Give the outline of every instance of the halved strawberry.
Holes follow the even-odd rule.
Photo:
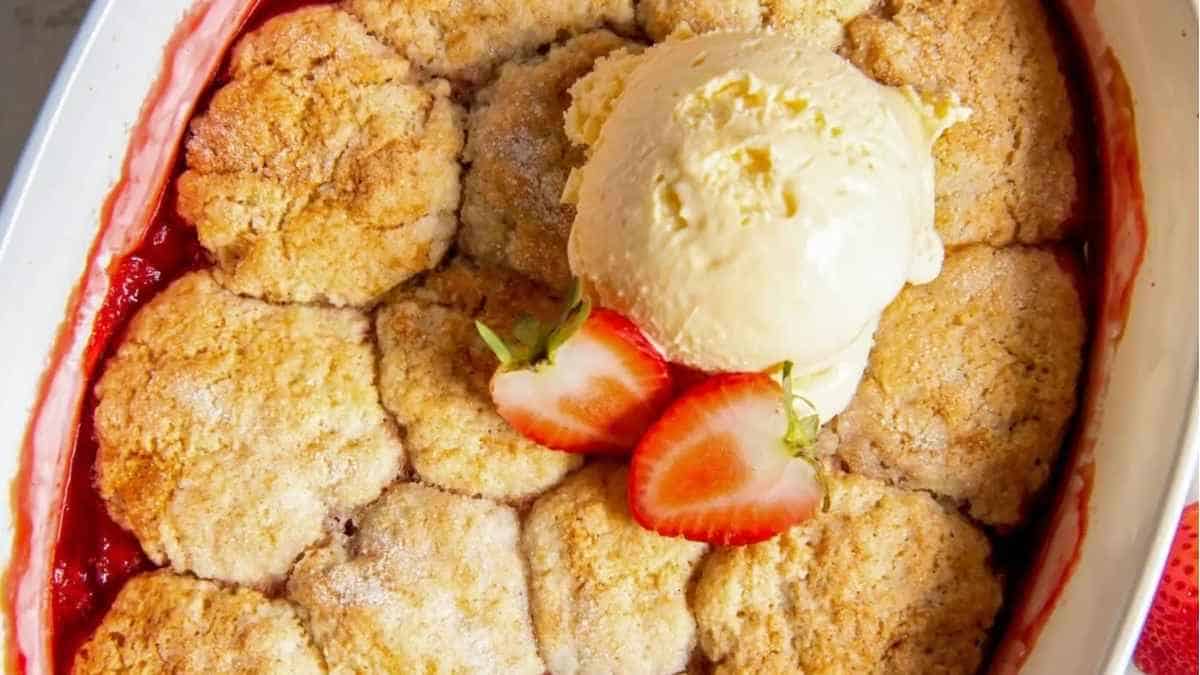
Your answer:
[[[769,373],[718,374],[695,386],[674,402],[642,438],[633,455],[629,475],[629,501],[632,514],[642,526],[661,534],[724,545],[748,544],[764,540],[812,516],[827,498],[823,468],[811,451],[819,427],[816,413],[800,416],[796,411],[797,398],[791,392],[789,363],[783,368],[783,386]]]
[[[1197,503],[1192,503],[1184,509],[1160,583],[1136,649],[1134,661],[1138,668],[1150,675],[1196,675],[1198,668],[1198,599],[1197,576]]]
[[[523,435],[549,448],[578,453],[620,453],[629,451],[670,400],[673,389],[667,363],[635,324],[614,311],[593,308],[575,283],[559,324],[548,329],[526,316],[514,328],[515,345],[510,347],[485,325],[476,322],[480,334],[502,362],[490,383],[492,398],[500,415]]]
[[[710,377],[711,373],[678,363],[670,363],[669,366],[673,381],[676,391],[686,391],[699,384]]]

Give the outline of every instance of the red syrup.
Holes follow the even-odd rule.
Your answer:
[[[1054,492],[1053,504],[1035,532],[1036,546],[1007,609],[1011,613],[989,670],[992,675],[1015,675],[1031,652],[1078,564],[1089,525],[1089,503],[1093,487],[1095,462],[1105,460],[1096,456],[1097,434],[1103,414],[1111,366],[1127,322],[1134,285],[1145,256],[1148,233],[1140,171],[1132,92],[1119,63],[1104,37],[1094,11],[1095,0],[1062,0],[1058,2],[1080,51],[1076,61],[1085,71],[1098,148],[1100,228],[1086,237],[1094,252],[1088,266],[1088,297],[1092,309],[1089,354],[1083,378],[1082,402]]]
[[[166,147],[164,138],[190,117],[193,110],[202,110],[221,80],[227,45],[273,16],[308,5],[321,4],[313,0],[198,0],[176,29],[163,54],[163,67],[134,129],[120,180],[112,189],[102,211],[99,234],[88,259],[88,268],[68,305],[68,315],[53,350],[23,451],[22,468],[14,484],[13,507],[16,523],[12,563],[4,579],[9,631],[7,662],[10,671],[26,673],[69,673],[77,649],[90,637],[127,579],[153,567],[132,535],[112,520],[94,485],[94,465],[98,447],[93,424],[94,386],[133,314],[180,275],[211,264],[193,229],[176,214],[173,185],[182,169],[177,141]],[[34,460],[42,461],[57,441],[67,446],[55,529],[48,534],[53,546],[44,554],[39,542],[48,536],[34,493],[48,486],[34,486]],[[48,435],[43,428],[62,414],[72,395],[79,399],[74,434]],[[102,294],[103,299],[89,327],[77,320],[87,312],[87,297]],[[202,80],[176,77],[173,71],[185,63],[201,69]],[[50,554],[46,578],[37,576],[37,557]],[[120,252],[105,266],[105,254]],[[74,385],[63,374],[76,378]]]
[[[132,575],[152,567],[135,538],[112,520],[95,488],[93,469],[98,447],[93,422],[96,400],[91,390],[102,369],[97,368],[89,382],[67,481],[58,541],[55,548],[51,580],[54,659],[63,672],[80,646],[90,636],[119,590]],[[168,195],[140,247],[119,263],[112,277],[112,286],[96,320],[86,360],[103,364],[117,345],[120,333],[137,310],[182,273],[209,265],[206,254],[196,239],[195,230],[174,215],[173,195]]]

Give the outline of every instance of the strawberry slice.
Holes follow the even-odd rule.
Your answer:
[[[1198,668],[1198,611],[1197,564],[1197,503],[1192,503],[1184,509],[1162,577],[1136,649],[1134,660],[1137,667],[1149,675],[1196,675]]]
[[[502,363],[491,380],[490,391],[498,412],[511,426],[530,439],[549,448],[576,453],[627,453],[668,403],[674,390],[667,363],[635,324],[619,314],[608,309],[592,309],[576,281],[558,325],[546,329],[532,317],[524,317],[514,326],[515,345],[509,346],[496,333],[480,322],[475,323],[480,334]]]
[[[783,365],[783,386],[769,373],[717,374],[691,389],[673,403],[643,437],[632,458],[629,475],[629,500],[632,514],[641,525],[660,534],[723,545],[739,545],[762,541],[812,516],[828,500],[822,463],[811,453],[820,422],[809,402],[791,394],[790,364]],[[811,413],[801,416],[796,412],[797,402],[805,402]]]

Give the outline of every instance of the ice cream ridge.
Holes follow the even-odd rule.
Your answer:
[[[615,52],[571,88],[572,102],[565,119],[568,137],[587,148],[587,162],[571,175],[562,198],[578,207],[568,248],[570,267],[597,303],[631,318],[669,359],[707,372],[759,371],[788,360],[794,364],[796,392],[812,402],[823,423],[846,407],[861,379],[881,312],[906,283],[928,283],[940,273],[944,248],[934,226],[934,142],[945,129],[970,114],[953,94],[924,93],[879,85],[836,54],[780,34],[712,33],[668,40],[639,53]]]

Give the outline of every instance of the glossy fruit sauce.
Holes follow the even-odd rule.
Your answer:
[[[1127,310],[1128,290],[1141,258],[1113,263],[1105,258],[1118,242],[1124,251],[1144,249],[1145,227],[1136,180],[1136,149],[1129,120],[1119,119],[1122,104],[1103,88],[1076,92],[1082,121],[1079,154],[1082,176],[1094,176],[1092,183],[1108,185],[1100,212],[1080,214],[1081,231],[1096,235],[1097,259],[1089,260],[1084,291],[1092,299],[1098,339],[1093,343],[1087,379],[1088,396],[1080,416],[1081,427],[1055,481],[1060,486],[1083,481],[1083,491],[1059,490],[1055,517],[1028,531],[997,539],[998,562],[1011,572],[1010,581],[1038,570],[1036,582],[1021,590],[1011,583],[1008,598],[1023,589],[998,628],[1010,637],[997,653],[993,669],[1008,673],[1020,664],[1053,602],[1054,589],[1060,588],[1075,563],[1086,522],[1070,527],[1070,519],[1085,512],[1090,476],[1080,458],[1088,452],[1087,425],[1100,412],[1096,406],[1111,347],[1103,321],[1122,323]],[[77,648],[89,637],[125,581],[134,574],[152,567],[134,538],[111,520],[93,485],[93,467],[98,446],[92,422],[95,400],[92,390],[102,367],[95,368],[83,399],[79,428],[71,458],[51,571],[50,648],[56,672],[68,672]],[[84,356],[86,364],[104,364],[135,311],[182,273],[211,264],[192,229],[176,213],[174,192],[168,188],[161,197],[142,243],[112,269],[112,285],[94,325]],[[1088,27],[1076,25],[1064,32],[1064,61],[1073,75],[1092,72],[1073,81],[1095,81],[1105,53],[1096,51],[1100,37],[1086,34]],[[269,17],[316,0],[262,0],[242,29],[251,30]],[[196,111],[222,82],[220,69]],[[1087,0],[1064,0],[1076,20],[1082,10],[1071,6]],[[18,534],[16,559],[28,555]],[[1082,38],[1089,48],[1075,51],[1073,38]],[[1050,583],[1049,595],[1039,596],[1037,584]],[[1091,132],[1118,138],[1101,144]],[[1116,218],[1126,211],[1136,212],[1138,219]],[[15,667],[24,670],[24,653],[19,653]],[[1132,188],[1120,192],[1121,175]],[[1089,129],[1092,111],[1098,118],[1095,129]],[[1113,147],[1097,156],[1095,146]],[[1036,541],[1044,534],[1050,544]],[[1077,499],[1077,507],[1063,504]]]
[[[95,397],[89,386],[83,409],[64,502],[61,528],[52,570],[52,603],[56,663],[67,665],[80,643],[88,637],[126,579],[150,566],[134,537],[111,520],[91,480],[97,445],[93,423]],[[140,248],[120,263],[114,277],[114,285],[101,310],[89,348],[92,356],[104,361],[118,342],[119,334],[134,312],[182,272],[208,265],[206,254],[197,242],[194,229],[183,224],[174,212],[173,195],[168,194],[160,206],[160,211]]]
[[[51,574],[52,647],[56,671],[68,672],[76,651],[89,637],[127,579],[154,566],[143,553],[135,537],[112,520],[94,486],[93,471],[98,445],[93,422],[95,404],[94,385],[104,368],[96,368],[85,396],[62,508],[62,519]],[[119,262],[112,276],[112,285],[97,318],[84,360],[102,365],[120,342],[120,336],[135,312],[176,278],[189,271],[209,266],[211,260],[198,242],[195,230],[177,214],[173,181],[183,168],[180,162],[160,201],[144,239],[134,252]],[[252,30],[271,16],[309,4],[317,4],[317,0],[262,0],[244,30]],[[202,111],[213,91],[221,85],[224,74],[220,70],[196,109]]]

